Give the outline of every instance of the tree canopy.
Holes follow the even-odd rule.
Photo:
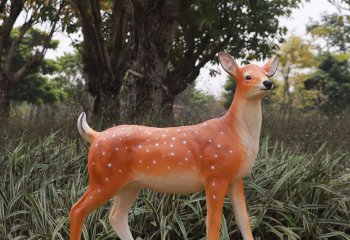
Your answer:
[[[98,103],[119,97],[120,90],[123,84],[127,92],[126,99],[115,100],[124,102],[124,108],[132,112],[141,113],[147,111],[171,109],[174,98],[196,79],[201,68],[208,62],[215,62],[215,54],[220,51],[225,50],[237,57],[247,59],[260,59],[267,56],[276,49],[278,42],[282,41],[286,28],[279,25],[278,17],[289,15],[293,8],[298,7],[300,0],[248,1],[243,0],[225,1],[218,0],[202,1],[178,1],[179,5],[170,0],[157,2],[151,1],[118,1],[109,2],[93,0],[87,2],[73,1],[84,37],[83,47],[83,55],[84,71],[87,77],[88,90],[96,100],[93,105],[93,109],[98,108]]]

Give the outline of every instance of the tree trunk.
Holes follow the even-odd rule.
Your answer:
[[[7,93],[7,91],[1,88],[0,89],[0,122],[6,122],[10,115],[10,99]]]
[[[6,122],[8,119],[10,115],[10,90],[9,81],[7,76],[8,75],[3,72],[1,72],[0,75],[0,122]]]
[[[169,55],[173,39],[178,26],[178,17],[180,9],[180,1],[165,0],[156,2],[152,0],[148,0],[142,1],[133,1],[133,7],[131,41],[130,69],[128,80],[126,84],[127,92],[126,101],[127,115],[128,119],[134,120],[139,119],[148,119],[163,112],[163,101],[169,94],[165,83],[167,75],[167,69],[169,61]]]
[[[101,4],[99,0],[83,1],[76,0],[71,2],[78,11],[84,39],[83,44],[83,55],[84,72],[87,82],[87,90],[93,98],[91,109],[94,116],[99,115],[115,120],[119,117],[119,101],[118,97],[124,75],[127,69],[128,61],[126,57],[128,46],[126,43],[128,28],[128,19],[131,2],[129,0],[113,1],[111,20],[111,25],[109,30],[109,34],[105,33],[105,29],[103,29],[106,24],[102,15]]]

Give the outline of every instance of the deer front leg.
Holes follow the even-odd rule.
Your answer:
[[[223,205],[228,186],[228,182],[223,180],[211,179],[208,181],[206,181],[206,188],[205,186],[206,191],[207,213],[206,225],[207,229],[207,240],[218,240],[220,231],[222,215]]]
[[[230,200],[231,200],[236,221],[241,233],[244,240],[252,240],[254,239],[252,233],[247,210],[244,191],[243,180],[241,179],[238,181],[233,183],[231,189],[229,189],[228,194]]]

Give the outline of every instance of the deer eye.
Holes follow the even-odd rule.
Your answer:
[[[245,76],[246,81],[247,80],[251,80],[251,76],[250,75],[246,75],[248,76]]]

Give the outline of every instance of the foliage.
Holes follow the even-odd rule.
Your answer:
[[[348,172],[349,154],[329,154],[321,150],[313,155],[290,152],[283,144],[271,144],[266,138],[262,143],[258,159],[252,172],[246,179],[246,194],[255,238],[268,239],[348,239],[350,227],[348,220],[350,204],[348,193],[350,176]],[[87,146],[83,142],[68,140],[59,136],[55,133],[38,141],[30,142],[23,137],[17,142],[10,142],[1,156],[0,207],[0,239],[20,238],[45,239],[67,239],[69,235],[69,208],[85,191],[88,179],[86,165]],[[129,219],[134,236],[140,236],[144,239],[204,239],[206,207],[204,194],[200,193],[185,196],[154,193],[148,190],[143,190],[130,213]],[[108,220],[109,204],[93,212],[88,218],[83,231],[83,239],[116,239]],[[230,203],[226,199],[221,233],[222,239],[238,239],[240,235],[234,220]]]
[[[9,94],[12,101],[27,101],[28,103],[39,104],[53,104],[66,98],[66,92],[60,88],[60,84],[56,81],[50,79],[48,76],[56,73],[60,68],[54,60],[47,59],[43,59],[42,64],[29,69],[26,75],[18,83],[16,88]],[[32,52],[37,48],[39,48],[43,45],[47,38],[47,33],[43,32],[38,29],[29,29],[23,38],[22,43],[18,48],[15,58],[15,64],[17,69],[19,69],[25,65],[29,61],[32,56]],[[11,34],[11,41],[16,41],[19,36],[20,30],[19,28],[14,28]],[[58,45],[58,41],[52,40],[47,47],[49,49],[55,49]]]
[[[335,51],[346,52],[350,50],[350,35],[348,34],[350,31],[350,17],[345,17],[341,15],[334,13],[336,14],[323,14],[320,21],[316,21],[312,22],[306,26],[308,32],[314,37],[325,39],[328,51]]]
[[[205,93],[195,88],[195,84],[192,84],[188,87],[180,94],[177,97],[174,104],[174,109],[175,117],[177,120],[177,126],[180,122],[186,124],[194,124],[216,116],[221,115],[223,111],[222,104],[220,101],[216,100],[214,96]]]
[[[52,41],[53,34],[57,31],[57,25],[60,19],[60,15],[66,8],[66,0],[42,1],[11,0],[13,1],[3,0],[0,4],[0,19],[1,23],[0,32],[0,119],[7,120],[10,114],[10,109],[11,97],[16,95],[15,91],[20,83],[29,75],[34,73],[42,63],[47,50],[57,47],[57,41]],[[45,27],[45,32],[34,28],[40,24]],[[36,83],[42,83],[46,81],[41,80]]]
[[[82,107],[86,112],[88,108],[88,101],[89,103],[88,95],[86,91],[86,83],[85,78],[83,72],[83,68],[82,57],[79,51],[75,49],[75,52],[71,53],[66,53],[62,56],[57,59],[56,62],[60,69],[60,71],[55,74],[54,80],[60,83],[60,88],[64,90],[67,94],[67,101],[71,104]]]
[[[326,54],[321,57],[321,61],[317,71],[305,81],[305,89],[311,89],[318,90],[322,95],[317,97],[318,104],[321,109],[327,113],[336,113],[345,109],[350,106],[350,98],[349,94],[350,88],[350,54],[342,54],[336,55]]]

